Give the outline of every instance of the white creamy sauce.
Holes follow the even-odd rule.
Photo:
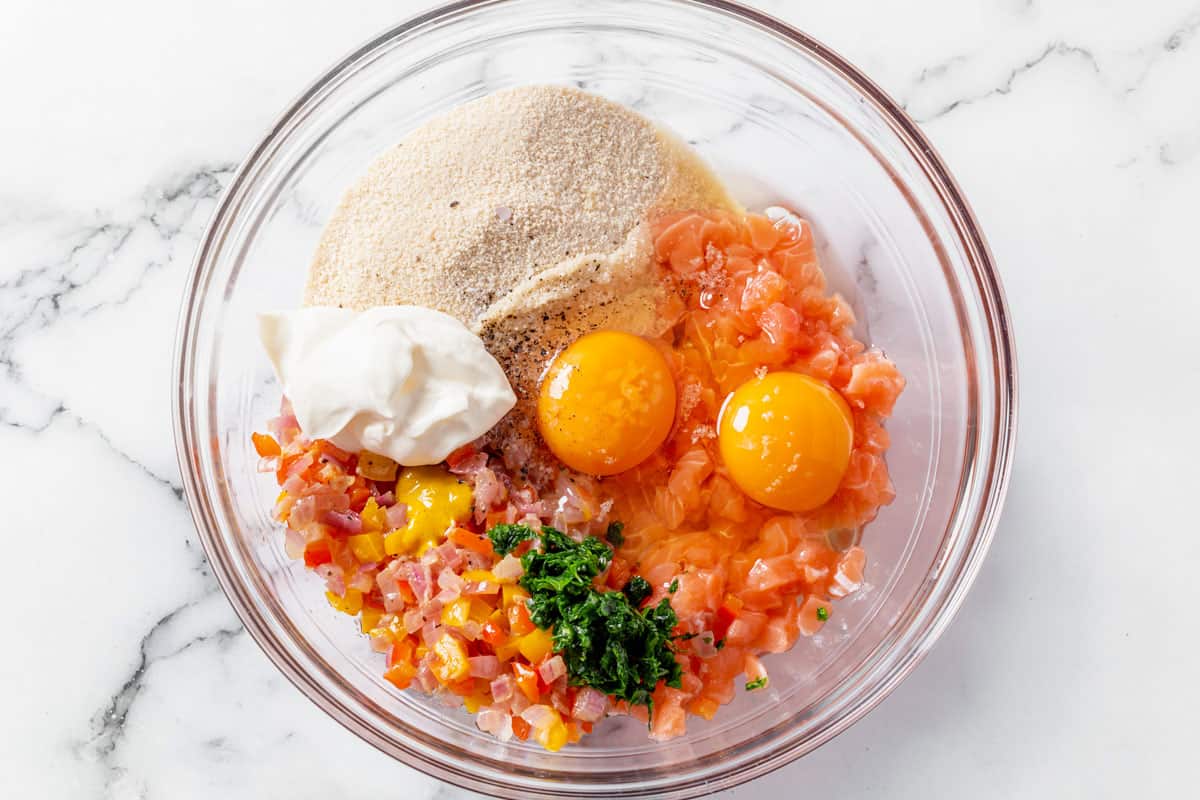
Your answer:
[[[305,436],[329,440],[347,451],[369,450],[410,466],[440,463],[454,450],[488,432],[515,404],[516,398],[503,370],[475,334],[453,317],[426,307],[400,305],[375,307],[361,312],[338,308],[316,307],[259,314],[259,335]]]

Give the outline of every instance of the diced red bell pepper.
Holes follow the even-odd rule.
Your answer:
[[[495,558],[495,553],[490,540],[480,536],[465,528],[455,527],[447,539],[458,546],[485,556],[489,558]]]
[[[522,636],[531,632],[536,628],[530,617],[526,604],[518,600],[508,607],[506,613],[508,619],[510,632],[514,636]]]
[[[512,667],[518,688],[524,693],[531,703],[537,703],[541,694],[538,683],[538,672],[530,666],[519,662],[513,662]]]
[[[529,723],[518,715],[512,717],[512,727],[514,735],[519,739],[523,741],[528,740],[531,731],[531,727]]]
[[[328,540],[320,539],[308,543],[305,547],[304,554],[304,559],[306,566],[311,568],[319,566],[323,564],[331,563],[333,559]]]
[[[271,436],[267,434],[252,433],[252,441],[258,456],[265,457],[279,456],[282,452],[279,443]]]
[[[392,644],[388,651],[387,660],[386,664],[389,669],[399,663],[411,663],[413,648],[411,641],[407,636]]]
[[[488,621],[483,627],[480,634],[483,641],[495,648],[502,646],[509,639],[508,635],[497,621]]]

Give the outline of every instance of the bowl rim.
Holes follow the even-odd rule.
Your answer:
[[[693,797],[728,789],[771,772],[825,744],[870,712],[919,664],[956,615],[988,552],[1007,492],[1017,434],[1018,389],[1015,340],[1006,297],[979,222],[955,179],[924,133],[899,104],[849,61],[811,36],[769,14],[731,0],[657,0],[661,3],[721,12],[781,37],[859,92],[872,105],[916,162],[950,219],[969,266],[991,352],[995,390],[993,420],[980,507],[975,511],[971,544],[955,574],[943,576],[951,585],[936,614],[918,624],[904,657],[811,740],[790,743],[742,764],[734,774],[716,780],[706,777],[620,789],[622,796]],[[470,790],[518,797],[563,795],[561,786],[524,787],[520,792],[431,759],[417,750],[398,745],[406,757],[400,758],[376,731],[349,712],[311,673],[273,643],[276,638],[254,610],[245,586],[236,580],[214,533],[221,528],[204,483],[189,392],[199,314],[195,303],[207,281],[212,255],[227,236],[230,211],[241,204],[241,192],[253,180],[262,159],[286,133],[312,99],[343,78],[354,65],[390,41],[424,25],[474,10],[523,0],[457,0],[413,16],[374,35],[325,70],[283,110],[239,166],[212,214],[192,263],[184,290],[175,339],[172,416],[177,457],[187,504],[215,578],[253,640],[290,683],[335,721],[383,752],[431,776]],[[599,796],[596,790],[580,788],[583,796]]]

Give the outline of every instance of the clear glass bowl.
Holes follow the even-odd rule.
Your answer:
[[[946,626],[980,566],[1002,501],[1011,454],[1015,405],[1013,346],[1000,285],[979,227],[947,170],[915,125],[870,80],[819,43],[780,22],[731,3],[676,0],[496,0],[449,5],[384,32],[329,70],[288,109],[246,160],[226,193],[201,245],[183,306],[177,352],[176,433],[187,497],[213,570],[249,632],[284,674],[327,713],[376,747],[410,765],[463,787],[510,797],[697,796],[749,780],[816,748],[869,711],[912,669]],[[277,487],[258,472],[248,436],[276,411],[280,394],[255,338],[255,311],[299,305],[304,274],[325,221],[350,183],[407,131],[453,106],[501,88],[528,83],[570,83],[618,100],[674,129],[706,156],[749,208],[786,204],[813,220],[831,283],[853,303],[865,338],[886,350],[909,379],[890,425],[890,464],[898,496],[863,533],[870,586],[844,603],[825,632],[766,662],[773,678],[767,691],[740,696],[709,722],[693,718],[686,737],[656,745],[633,720],[608,720],[581,744],[553,754],[519,742],[502,744],[476,730],[469,716],[416,693],[398,693],[381,678],[382,666],[350,619],[328,608],[318,579],[284,557],[282,532],[268,516]]]

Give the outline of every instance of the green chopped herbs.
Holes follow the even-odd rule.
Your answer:
[[[678,591],[679,587],[679,581],[676,577],[669,586],[668,591],[670,594],[674,594]]]
[[[720,651],[724,648],[725,644],[725,639],[723,638],[716,642],[714,646],[716,650]]]
[[[623,591],[633,606],[638,607],[652,594],[652,588],[647,580],[641,577],[636,575],[630,578]]]
[[[519,524],[500,524],[491,528],[487,534],[496,553],[502,556],[510,553],[522,542],[536,538],[538,534],[534,529],[527,525]]]
[[[544,525],[539,533],[524,525],[497,525],[487,532],[497,553],[506,554],[526,539],[541,538],[541,548],[528,551],[521,559],[525,572],[519,583],[532,594],[528,606],[532,622],[544,629],[553,628],[554,649],[565,659],[570,685],[589,686],[633,705],[645,705],[653,713],[652,693],[660,680],[674,688],[681,687],[682,671],[675,658],[671,635],[678,619],[668,600],[638,611],[637,605],[652,593],[645,579],[634,576],[622,591],[597,591],[592,582],[611,562],[613,551],[596,536],[577,541],[558,530]]]
[[[555,623],[547,609],[573,599],[583,599],[583,595],[592,590],[591,580],[610,566],[612,550],[596,537],[589,537],[578,543],[565,533],[544,525],[540,534],[542,550],[529,550],[521,559],[525,573],[519,582],[534,596],[529,604],[532,620],[541,627],[548,628]],[[538,620],[539,612],[544,620]]]
[[[816,612],[817,618],[821,621],[827,621],[829,618],[829,612],[827,608],[823,606],[819,606]]]
[[[765,687],[768,682],[768,678],[764,676],[748,682],[744,685],[747,691],[753,691]]]
[[[614,548],[618,548],[623,544],[624,540],[623,531],[624,523],[618,521],[610,522],[605,533],[605,538]]]

